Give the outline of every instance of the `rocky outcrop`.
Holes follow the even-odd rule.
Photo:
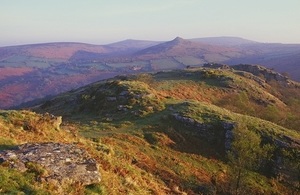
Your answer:
[[[230,66],[225,64],[211,63],[207,63],[202,66],[206,68],[219,69],[230,69]]]
[[[88,185],[96,183],[99,183],[101,179],[97,164],[95,159],[91,158],[87,152],[83,149],[77,147],[73,144],[69,144],[55,143],[50,142],[48,143],[30,143],[18,146],[15,150],[5,150],[0,152],[0,163],[6,163],[9,167],[14,168],[22,172],[26,172],[33,164],[43,170],[39,175],[39,179],[43,181],[62,184],[73,184],[75,183],[83,185]]]
[[[204,137],[209,141],[213,141],[215,140],[215,136],[216,124],[215,125],[207,123],[201,123],[194,119],[186,116],[183,116],[178,113],[173,113],[172,116],[175,120],[182,123],[186,126],[193,127],[196,131],[198,136],[203,137]],[[226,151],[231,149],[231,144],[233,140],[233,130],[235,126],[235,123],[226,121],[220,121],[217,128],[218,130],[222,130],[224,134],[224,146]]]
[[[213,129],[211,124],[201,123],[194,119],[186,116],[182,116],[182,115],[178,113],[175,113],[171,115],[175,120],[182,123],[186,126],[193,127],[197,132],[198,136],[205,137],[208,139],[211,139],[213,136],[213,132],[209,130]]]
[[[235,73],[249,79],[254,81],[258,83],[261,87],[266,88],[267,88],[267,84],[265,80],[264,79],[259,77],[260,76],[256,76],[248,72],[235,70],[234,73]]]
[[[279,73],[267,68],[261,66],[255,65],[249,65],[239,64],[241,65],[237,65],[231,66],[233,69],[243,71],[248,72],[256,76],[263,76],[267,82],[268,81],[275,80],[275,81],[284,82],[288,83],[289,81],[288,77],[285,76]]]
[[[233,142],[234,136],[233,130],[235,126],[235,124],[231,122],[224,122],[226,121],[222,122],[222,126],[224,130],[225,134],[225,144],[224,142],[225,150],[227,151],[231,150],[232,140]]]

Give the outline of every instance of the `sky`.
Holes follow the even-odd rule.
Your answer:
[[[300,0],[0,0],[0,46],[16,45],[47,42],[80,42],[96,44],[106,44],[129,39],[166,41],[171,40],[178,36],[186,39],[193,38],[227,36],[234,36],[261,42],[300,43]]]

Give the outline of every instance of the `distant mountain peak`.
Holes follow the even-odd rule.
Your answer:
[[[174,40],[173,38],[173,41],[184,41],[184,39],[180,37],[177,36]]]
[[[175,45],[179,44],[183,44],[191,41],[184,39],[180,37],[176,37],[176,38],[168,42],[170,43],[177,44]]]

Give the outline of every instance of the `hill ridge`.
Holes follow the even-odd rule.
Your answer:
[[[95,81],[121,74],[128,74],[142,72],[153,72],[162,70],[183,69],[186,67],[199,67],[206,63],[224,63],[229,65],[244,64],[261,64],[289,76],[294,80],[300,80],[300,69],[298,65],[300,48],[299,44],[294,45],[257,43],[249,44],[245,41],[238,38],[222,38],[216,38],[208,39],[206,43],[185,39],[179,38],[164,42],[134,40],[104,45],[98,45],[75,43],[54,43],[22,46],[4,47],[0,47],[0,108],[7,108],[39,98],[43,98],[49,95],[57,94]]]

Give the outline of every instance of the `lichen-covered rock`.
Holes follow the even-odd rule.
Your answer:
[[[24,172],[29,168],[28,165],[33,163],[45,169],[45,173],[39,177],[42,181],[51,182],[55,181],[61,184],[71,184],[78,183],[82,185],[88,185],[100,182],[101,178],[96,161],[83,149],[77,147],[73,144],[69,144],[55,143],[50,142],[48,143],[30,143],[18,146],[15,150],[5,150],[0,152],[0,163],[6,162],[12,168],[18,169],[19,171]]]

